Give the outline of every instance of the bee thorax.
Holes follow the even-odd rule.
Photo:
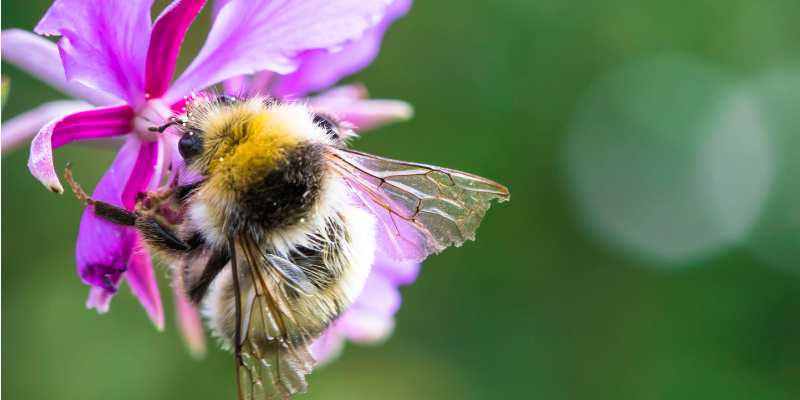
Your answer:
[[[273,166],[264,169],[254,168],[252,164],[237,163],[229,168],[220,169],[198,194],[196,207],[201,209],[191,211],[202,225],[211,225],[210,229],[219,232],[207,232],[214,236],[226,237],[247,234],[255,238],[261,238],[266,233],[290,227],[307,219],[321,196],[325,172],[322,150],[318,146],[311,144],[301,144],[286,151],[285,156]],[[247,174],[250,178],[242,178]]]

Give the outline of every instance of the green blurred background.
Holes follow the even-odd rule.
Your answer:
[[[415,119],[365,135],[355,146],[369,152],[467,170],[509,185],[513,201],[493,208],[479,231],[478,241],[427,260],[417,283],[405,288],[393,338],[378,347],[348,346],[340,359],[312,375],[309,399],[713,399],[795,399],[800,397],[800,199],[797,131],[800,126],[800,2],[739,0],[690,2],[617,0],[599,2],[511,0],[489,2],[417,1],[409,15],[391,27],[377,62],[349,81],[365,82],[373,97],[406,99],[416,107]],[[2,394],[11,399],[234,399],[232,356],[213,348],[202,362],[191,359],[178,336],[166,283],[161,279],[168,329],[157,332],[126,288],[114,300],[109,314],[101,316],[84,308],[87,291],[75,274],[73,249],[81,208],[73,198],[49,193],[27,173],[25,148],[2,157]],[[11,93],[3,119],[61,95],[4,63],[3,75],[11,78]],[[57,152],[56,165],[72,159],[82,182],[96,182],[113,157],[112,151],[72,144]],[[3,1],[1,26],[31,29],[50,3],[46,0]],[[194,28],[184,49],[183,66],[199,48],[206,28]]]

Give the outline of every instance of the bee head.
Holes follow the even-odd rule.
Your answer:
[[[268,172],[285,164],[287,157],[300,148],[339,144],[341,135],[338,125],[333,118],[312,113],[306,105],[295,103],[282,103],[271,98],[255,97],[246,98],[223,95],[214,97],[200,97],[187,104],[186,113],[178,118],[181,122],[178,149],[187,166],[199,173],[208,175],[221,168],[228,170],[232,168],[241,172],[246,170]]]
[[[179,152],[186,162],[189,163],[202,153],[203,142],[201,137],[196,131],[189,130],[183,134],[178,143],[178,148]]]

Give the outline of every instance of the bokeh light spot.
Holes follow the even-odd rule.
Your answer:
[[[705,189],[709,196],[709,200],[717,214],[724,238],[734,243],[741,243],[746,240],[767,199],[774,172],[774,156],[771,138],[764,125],[763,116],[756,100],[751,94],[741,90],[722,101],[721,109],[712,119],[710,134],[701,148],[698,159],[701,175],[705,180]]]
[[[753,81],[751,87],[764,113],[770,136],[774,143],[776,164],[773,188],[748,243],[753,254],[759,259],[771,265],[795,272],[800,272],[800,159],[797,155],[800,144],[800,122],[798,118],[800,107],[800,73],[794,70],[769,73]]]
[[[595,84],[579,106],[570,132],[565,142],[565,166],[569,189],[581,218],[591,233],[603,243],[626,252],[674,266],[690,264],[720,250],[744,236],[760,211],[768,189],[772,169],[770,148],[752,100],[735,88],[735,82],[723,73],[700,61],[679,55],[663,55],[630,63]]]

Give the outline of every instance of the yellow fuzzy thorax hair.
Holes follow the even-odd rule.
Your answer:
[[[285,119],[278,116],[276,110],[247,102],[219,110],[215,113],[209,113],[203,124],[203,156],[210,178],[216,183],[226,185],[228,190],[243,190],[254,184],[265,175],[265,172],[273,170],[286,158],[286,153],[299,144],[299,138],[286,126]]]

